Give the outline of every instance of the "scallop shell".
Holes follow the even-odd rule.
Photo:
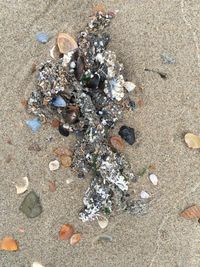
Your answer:
[[[200,148],[200,137],[191,133],[187,133],[185,136],[185,141],[188,147],[195,149]]]
[[[101,229],[105,229],[108,225],[108,221],[109,222],[107,218],[104,216],[100,215],[97,217],[98,223]]]
[[[182,212],[181,212],[180,216],[187,219],[200,218],[200,206],[196,205],[194,205],[186,209]]]
[[[69,51],[74,50],[78,48],[78,46],[76,42],[71,36],[66,33],[58,33],[57,39],[57,43],[60,53],[65,54],[67,54]]]

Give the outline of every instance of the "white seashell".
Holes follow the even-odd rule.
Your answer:
[[[140,195],[142,199],[147,199],[151,196],[145,191],[141,191]]]
[[[156,175],[155,174],[151,174],[150,173],[149,178],[153,185],[157,185],[158,183],[158,179]]]
[[[75,180],[73,178],[70,178],[66,179],[66,184],[70,184]]]
[[[124,84],[124,88],[129,92],[133,91],[135,89],[136,85],[134,83],[130,82],[125,82]]]
[[[45,267],[43,265],[38,262],[33,262],[32,265],[32,267]]]
[[[25,192],[27,190],[29,183],[28,178],[26,177],[21,178],[23,179],[24,183],[24,185],[17,185],[15,186],[17,190],[17,194],[21,194]]]
[[[58,60],[59,58],[60,52],[58,50],[57,46],[54,45],[52,48],[53,49],[50,49],[49,53],[50,51],[50,55],[54,60]]]
[[[52,161],[49,163],[49,167],[50,171],[54,171],[59,169],[60,165],[59,161],[57,160],[53,160],[55,161]]]
[[[97,220],[99,225],[101,229],[105,229],[108,225],[108,221],[109,222],[107,218],[105,216],[99,215],[98,214]]]

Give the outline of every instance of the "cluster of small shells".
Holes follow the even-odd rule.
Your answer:
[[[73,131],[77,136],[72,162],[70,161],[72,155],[68,155],[64,154],[60,156],[61,165],[72,166],[73,170],[77,172],[79,178],[84,178],[91,170],[93,174],[92,181],[83,199],[84,207],[80,214],[80,218],[84,221],[96,218],[101,213],[111,212],[115,206],[132,211],[134,205],[138,212],[143,209],[141,201],[139,205],[135,201],[130,207],[126,199],[129,181],[134,178],[129,165],[122,153],[124,149],[124,144],[122,138],[115,136],[109,138],[109,130],[115,126],[117,121],[121,118],[124,105],[123,102],[131,102],[129,93],[134,90],[135,86],[132,82],[125,81],[123,74],[123,65],[117,61],[115,53],[106,49],[110,39],[110,35],[104,31],[114,16],[113,12],[106,13],[99,9],[91,21],[86,27],[78,36],[77,43],[72,37],[65,33],[59,33],[57,37],[56,44],[50,51],[53,61],[48,61],[41,65],[38,76],[37,88],[31,95],[28,101],[28,111],[38,116],[41,121],[49,121],[63,136],[67,136]],[[51,161],[48,166],[52,171],[59,168],[59,161]]]

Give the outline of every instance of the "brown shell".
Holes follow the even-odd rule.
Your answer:
[[[66,155],[61,155],[63,156],[60,156],[61,163],[63,167],[67,168],[71,166],[72,162],[72,158],[71,157]]]
[[[200,206],[196,205],[194,205],[186,209],[182,212],[181,212],[180,216],[187,219],[200,218]]]
[[[68,224],[64,224],[64,226],[63,224],[59,232],[59,239],[62,240],[69,240],[72,236],[74,233],[74,229],[72,225]]]
[[[123,151],[125,146],[124,143],[123,139],[121,137],[117,136],[112,136],[110,139],[110,143],[112,147],[113,148],[118,151],[121,152]]]
[[[63,32],[59,33],[58,32],[57,41],[57,45],[59,49],[59,52],[63,54],[67,54],[70,51],[74,50],[78,48],[78,46],[76,42],[71,36],[66,33],[61,33]]]
[[[58,156],[59,156],[59,157],[63,155],[72,156],[72,152],[67,148],[62,146],[63,147],[58,147],[53,150],[53,153]]]
[[[0,250],[15,251],[19,250],[19,247],[16,240],[15,240],[11,237],[6,237],[2,240],[0,240]]]

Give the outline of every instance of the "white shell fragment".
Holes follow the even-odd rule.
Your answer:
[[[59,161],[57,160],[53,160],[55,161],[52,161],[49,163],[49,167],[50,171],[54,171],[59,169],[60,165]]]
[[[45,267],[43,265],[38,262],[33,262],[31,267]]]
[[[98,223],[101,229],[105,229],[108,225],[109,221],[108,220],[105,216],[99,215],[97,218]]]
[[[21,185],[17,185],[15,186],[17,190],[17,194],[21,194],[25,192],[28,188],[29,184],[28,178],[26,177],[21,178],[23,179],[23,184]]]
[[[53,60],[58,60],[59,59],[60,53],[57,47],[57,46],[54,45],[49,51],[50,53],[51,58],[55,59]]]
[[[124,88],[129,92],[131,92],[135,89],[136,85],[134,83],[130,82],[125,82],[124,84]]]
[[[151,196],[145,191],[141,191],[140,196],[142,199],[147,199]]]
[[[157,185],[158,183],[158,179],[156,175],[155,174],[151,174],[150,173],[149,178],[153,185]]]

